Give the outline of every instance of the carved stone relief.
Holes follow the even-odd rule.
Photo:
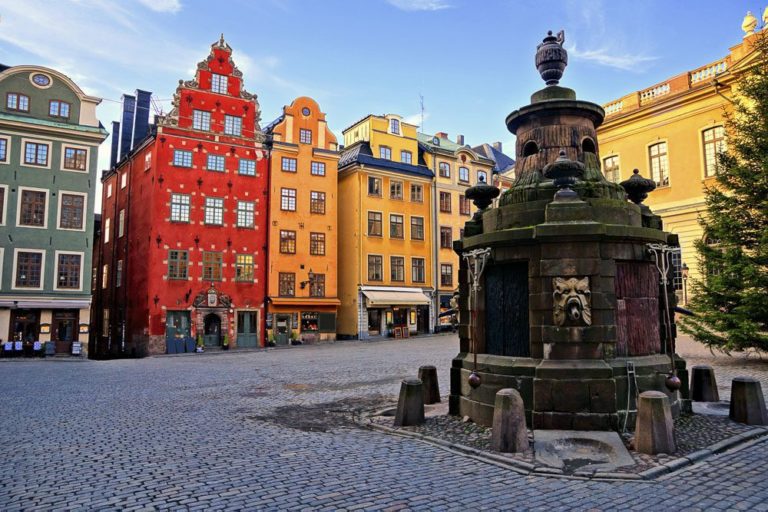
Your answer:
[[[556,326],[566,326],[591,325],[591,294],[589,282],[589,277],[579,278],[569,278],[557,277],[553,279],[553,297],[554,301],[553,310],[554,322]]]

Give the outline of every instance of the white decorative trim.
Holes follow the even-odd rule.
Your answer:
[[[13,264],[11,286],[11,290],[43,290],[45,282],[45,268],[46,250],[36,249],[14,248]],[[20,252],[25,252],[38,253],[42,254],[41,265],[40,287],[16,287],[17,261],[19,251]]]
[[[12,140],[10,135],[2,134],[0,138],[6,141],[6,157],[4,161],[0,160],[0,164],[7,165],[11,163],[11,140]]]
[[[4,263],[4,258],[5,254],[4,253],[5,249],[2,247],[0,247],[0,289],[3,289],[2,284],[3,269]]]
[[[50,195],[49,189],[45,189],[32,187],[27,187],[19,186],[17,193],[17,202],[16,227],[32,229],[48,229],[48,221],[50,201],[49,199]],[[22,203],[22,191],[30,191],[45,192],[45,205],[44,226],[36,226],[20,225],[20,215]]]
[[[60,149],[60,164],[59,168],[63,171],[83,174],[87,174],[89,172],[90,152],[91,147],[87,146],[66,143],[62,143]],[[86,157],[85,161],[86,165],[85,169],[81,170],[77,169],[69,169],[65,168],[64,164],[65,158],[65,150],[68,148],[77,149],[81,149],[86,151]]]
[[[8,224],[7,218],[7,214],[9,199],[9,186],[5,184],[0,184],[0,188],[4,189],[3,198],[2,212],[0,212],[2,214],[2,218],[0,222],[0,226],[4,226]]]
[[[51,164],[53,156],[52,151],[53,145],[51,141],[31,138],[22,138],[21,140],[19,160],[19,165],[24,168],[37,169],[51,169]],[[26,143],[32,143],[45,145],[48,147],[47,158],[47,164],[44,166],[25,163]]]
[[[50,88],[53,84],[53,79],[48,73],[44,73],[40,71],[32,71],[28,76],[29,82],[35,87],[39,89],[46,89]],[[48,85],[42,86],[34,82],[33,76],[38,74],[43,75],[47,77],[49,81]]]
[[[74,292],[83,292],[83,280],[85,257],[84,252],[72,251],[59,251],[54,251],[55,256],[53,280],[53,289],[57,291]],[[80,264],[80,272],[79,281],[80,287],[76,289],[74,288],[59,288],[58,283],[59,254],[67,254],[78,255],[81,257]]]
[[[58,190],[58,198],[56,220],[56,229],[61,231],[82,232],[86,232],[88,205],[88,194],[80,192],[65,190]],[[84,197],[83,210],[83,225],[82,229],[66,228],[61,227],[62,198],[64,194],[80,196]]]

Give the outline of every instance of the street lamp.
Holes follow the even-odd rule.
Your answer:
[[[687,282],[689,274],[689,268],[684,261],[681,268],[682,272],[683,290],[683,301],[686,306],[688,301],[687,298]]]

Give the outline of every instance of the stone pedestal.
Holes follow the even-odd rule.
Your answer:
[[[425,406],[426,405],[437,403],[441,401],[436,367],[430,365],[428,366],[421,366],[419,369],[419,378],[422,382],[422,389]]]
[[[768,425],[768,414],[760,382],[754,378],[744,377],[735,377],[732,382],[731,396],[729,417],[734,421],[750,425]]]
[[[525,410],[523,400],[519,392],[514,389],[506,388],[496,393],[492,430],[491,446],[493,450],[501,452],[524,452],[529,450],[525,416]]]
[[[648,454],[654,454],[663,453],[670,454],[676,451],[673,432],[674,426],[669,401],[666,394],[656,391],[646,391],[639,395],[638,409],[635,432],[635,447],[638,452]]]
[[[398,404],[394,424],[396,426],[410,426],[423,424],[425,420],[424,409],[424,403],[422,387],[422,381],[418,379],[407,379],[402,381]]]
[[[705,365],[697,365],[692,367],[691,382],[691,398],[693,401],[706,402],[715,402],[719,401],[719,395],[713,367]]]

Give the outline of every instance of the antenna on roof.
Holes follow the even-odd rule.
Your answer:
[[[421,119],[420,126],[420,130],[423,134],[424,132],[424,98],[422,94],[419,94],[420,100],[420,115]]]

